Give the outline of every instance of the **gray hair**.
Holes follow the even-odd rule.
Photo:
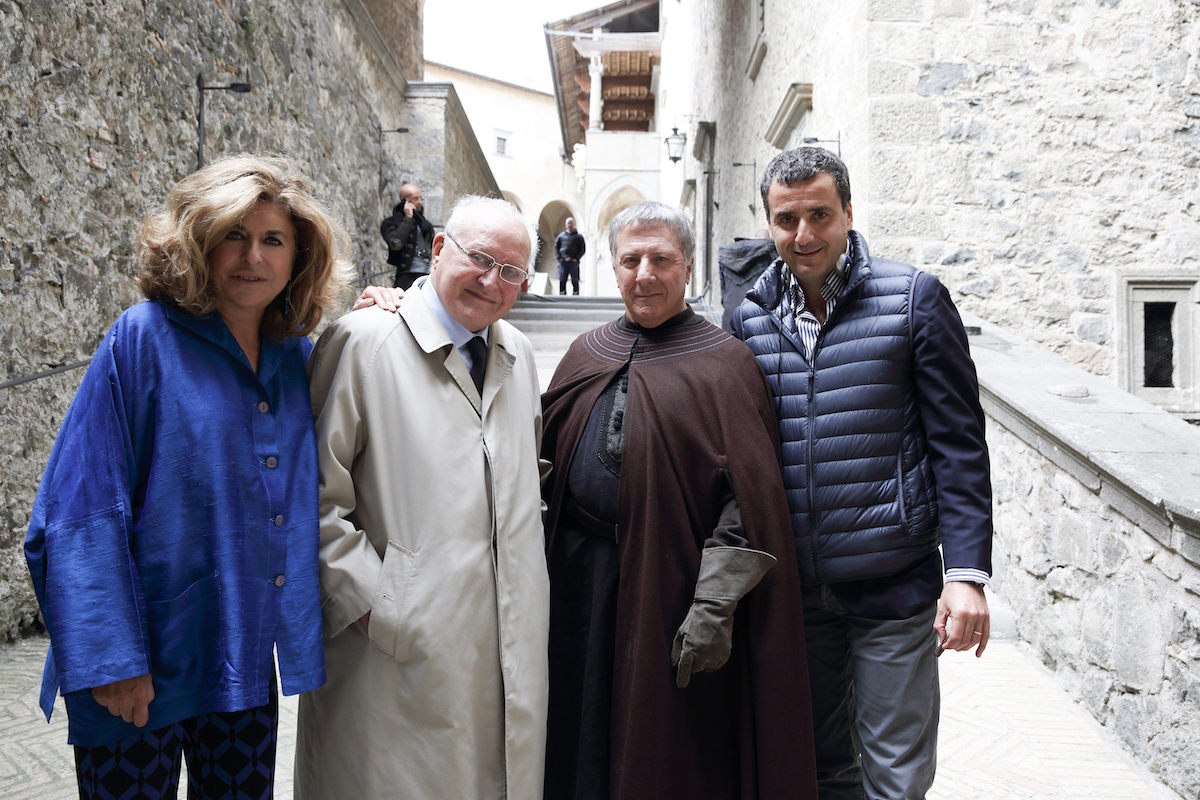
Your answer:
[[[834,180],[835,186],[844,211],[848,209],[851,201],[851,193],[848,169],[843,161],[827,149],[816,147],[801,147],[788,151],[782,152],[769,162],[762,177],[760,188],[765,212],[769,223],[770,215],[768,196],[770,186],[774,180],[788,187],[810,180],[822,173],[829,174]]]
[[[530,245],[530,253],[525,269],[530,275],[534,272],[538,248],[538,238],[535,228],[522,214],[517,206],[507,200],[476,195],[464,195],[457,200],[452,207],[448,218],[442,230],[449,236],[458,238],[465,223],[464,216],[468,210],[482,207],[486,207],[508,211],[521,221],[527,234]]]
[[[675,232],[682,250],[685,262],[692,260],[695,252],[695,233],[693,225],[686,215],[679,209],[657,201],[644,201],[623,209],[613,218],[609,226],[609,246],[614,262],[617,258],[617,242],[619,233],[628,227],[644,225],[665,225]]]

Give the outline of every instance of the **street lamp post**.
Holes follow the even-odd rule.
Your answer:
[[[223,86],[205,86],[202,72],[197,75],[197,85],[199,97],[198,110],[198,134],[197,169],[203,168],[204,164],[205,128],[204,106],[205,100],[205,91],[212,90],[226,90],[238,93],[250,93],[252,86],[248,83],[233,83]]]

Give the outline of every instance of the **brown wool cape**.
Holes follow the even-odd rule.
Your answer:
[[[815,766],[799,578],[779,463],[778,425],[766,380],[747,346],[709,323],[633,330],[617,321],[579,337],[564,356],[544,397],[543,457],[554,462],[554,480],[547,488],[547,548],[553,556],[556,530],[563,524],[564,499],[570,462],[594,404],[617,372],[630,362],[624,448],[620,475],[616,647],[611,706],[610,795],[615,800],[674,797],[709,798],[816,799]],[[735,619],[731,660],[717,672],[693,674],[689,687],[678,689],[670,659],[672,642],[691,605],[704,541],[718,524],[722,469],[728,470],[750,547],[772,553],[779,561],[739,605]]]

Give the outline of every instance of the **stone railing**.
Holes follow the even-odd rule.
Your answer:
[[[1179,792],[1193,798],[1200,789],[1200,430],[1143,401],[972,316],[963,320],[981,331],[970,338],[988,420],[995,500],[995,587],[1012,605],[1019,633],[1099,721],[1112,728],[1131,751]]]

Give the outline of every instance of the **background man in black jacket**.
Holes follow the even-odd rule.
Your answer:
[[[586,251],[586,244],[583,236],[576,231],[575,219],[568,217],[566,221],[566,229],[557,236],[555,243],[555,249],[559,272],[560,295],[565,295],[567,282],[569,278],[573,288],[573,295],[579,295],[580,268],[579,261]]]
[[[394,283],[396,287],[407,290],[414,281],[422,275],[429,274],[432,243],[435,233],[434,226],[424,218],[421,190],[413,184],[407,183],[400,187],[401,201],[394,207],[392,215],[384,219],[381,224],[381,233],[389,249],[388,264],[396,267]]]

